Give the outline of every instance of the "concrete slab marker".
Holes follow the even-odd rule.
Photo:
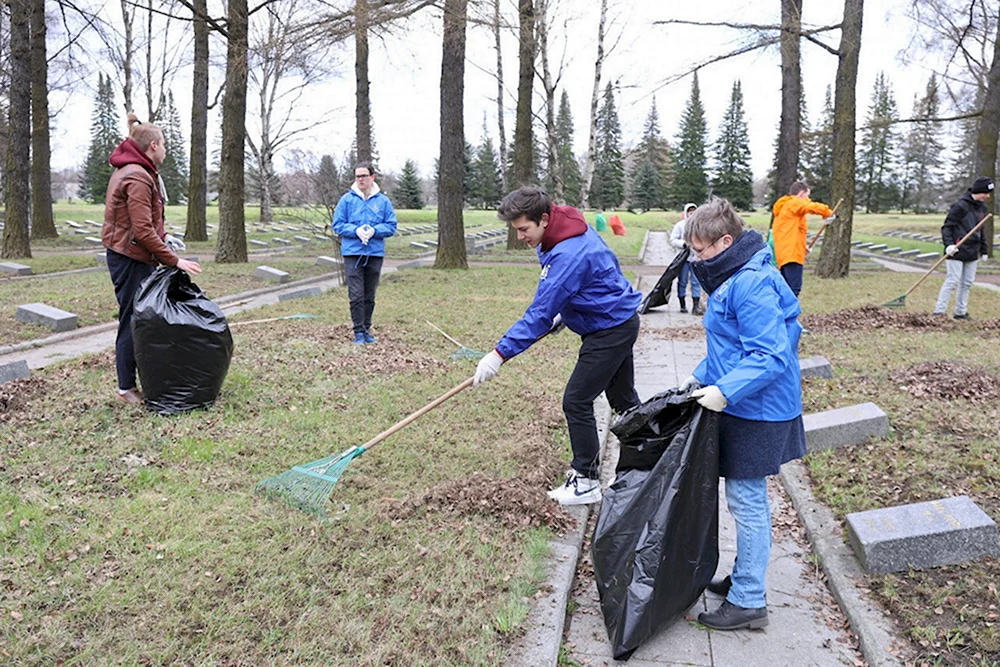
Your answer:
[[[898,256],[901,257],[912,257],[921,254],[921,251],[918,249],[913,249],[900,252]]]
[[[887,415],[878,406],[869,402],[821,412],[803,415],[807,451],[811,452],[864,443],[870,438],[883,437],[889,433],[889,421]]]
[[[799,360],[800,372],[801,377],[818,377],[826,379],[833,379],[833,373],[831,363],[825,357],[819,356],[815,356]]]
[[[317,259],[316,264],[320,266],[331,267],[340,267],[343,263],[341,259],[327,256],[319,256]]]
[[[891,247],[883,250],[883,254],[888,255],[895,254],[901,252],[902,248],[900,247]]]
[[[263,241],[252,239],[248,241],[249,244],[262,247],[269,247],[268,243]]]
[[[922,253],[915,256],[914,259],[920,260],[927,259],[935,259],[941,256],[939,252],[928,252],[926,253]]]
[[[310,286],[305,288],[280,294],[278,298],[279,302],[295,299],[319,296],[323,293],[323,289],[318,286]]]
[[[254,277],[262,278],[283,284],[290,281],[290,274],[286,272],[264,265],[256,267],[254,274]]]
[[[296,235],[292,238],[302,243],[307,243],[305,244],[311,243],[311,239],[309,237],[298,235]]]
[[[271,239],[273,242],[278,243],[282,245],[292,245],[291,241],[288,240],[283,238],[277,237],[275,237]]]
[[[29,378],[31,373],[26,360],[22,360],[6,363],[0,363],[0,385],[15,380]]]
[[[32,267],[13,262],[2,262],[0,265],[0,272],[20,276],[32,275]]]
[[[42,325],[54,332],[61,332],[77,329],[78,315],[41,303],[32,303],[23,305],[17,307],[15,317],[16,322]]]
[[[85,240],[91,243],[98,245],[103,245],[103,241],[99,238],[93,237],[87,236],[89,237],[85,237]]]
[[[984,557],[1000,557],[1000,536],[995,522],[967,496],[957,496],[932,501],[852,513],[846,516],[849,539],[863,567],[871,574],[882,574],[915,568],[920,569],[956,564]]]

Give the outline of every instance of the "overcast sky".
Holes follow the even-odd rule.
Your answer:
[[[612,0],[610,38],[621,37],[604,62],[602,82],[615,83],[625,145],[636,143],[654,97],[657,105],[662,136],[672,140],[690,91],[691,77],[663,87],[662,82],[713,56],[731,51],[740,41],[736,32],[720,28],[653,25],[655,21],[674,19],[776,23],[779,19],[778,1],[714,0],[709,13],[663,0]],[[427,12],[410,20],[405,30],[383,42],[372,41],[370,70],[373,124],[381,171],[398,171],[407,158],[414,159],[426,177],[439,150],[440,13]],[[780,111],[780,63],[776,47],[704,67],[698,75],[711,138],[715,138],[735,79],[742,80],[755,178],[763,176],[770,167]],[[858,118],[863,120],[873,81],[880,70],[888,73],[902,115],[909,113],[915,92],[922,92],[930,72],[922,65],[903,66],[898,56],[911,37],[911,25],[904,15],[906,0],[866,0],[858,89]],[[554,68],[565,50],[565,67],[561,87],[568,92],[576,128],[574,151],[583,154],[588,140],[588,115],[596,52],[597,0],[558,0],[559,24],[552,35]],[[302,119],[326,115],[330,120],[302,136],[296,147],[319,156],[328,152],[340,158],[349,148],[354,135],[353,42],[339,50],[340,75],[314,88],[297,112]],[[481,142],[484,113],[493,142],[497,141],[495,59],[491,30],[472,26],[468,29],[465,99],[465,133],[473,146]],[[58,117],[53,138],[53,168],[79,165],[86,150],[92,101],[85,95],[76,95],[69,110]],[[815,119],[822,105],[826,87],[833,84],[838,59],[817,46],[802,41],[802,68],[809,116]],[[512,33],[503,42],[507,134],[513,134],[517,65],[517,39]],[[841,20],[842,2],[804,0],[803,23],[811,25],[833,24]],[[186,126],[190,106],[190,79],[185,75],[178,78],[173,91]],[[216,113],[210,117],[210,144],[218,146],[219,122]],[[838,30],[820,38],[835,48],[839,40]],[[511,20],[517,20],[513,1],[504,0]],[[222,56],[220,40],[213,41],[213,56]],[[536,82],[536,111],[541,111],[540,85]],[[213,73],[213,90],[223,74]]]

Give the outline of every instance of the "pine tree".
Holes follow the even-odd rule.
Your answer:
[[[400,209],[422,209],[424,205],[422,194],[422,184],[420,180],[416,165],[413,161],[408,159],[405,162],[393,196],[394,205]]]
[[[573,152],[573,143],[574,131],[573,120],[567,93],[563,90],[561,97],[556,123],[557,150],[564,183],[564,192],[566,203],[572,206],[579,206],[582,176],[578,160]]]
[[[695,73],[692,84],[691,93],[683,114],[673,157],[673,180],[670,196],[670,204],[677,209],[687,202],[700,203],[706,201],[708,194],[708,181],[706,170],[707,127],[704,109],[701,102],[697,73]]]
[[[322,155],[317,171],[311,176],[316,193],[317,203],[325,208],[331,221],[334,210],[343,192],[340,187],[340,178],[334,157],[328,155]]]
[[[718,140],[715,146],[715,176],[713,180],[713,194],[728,199],[738,210],[751,210],[753,202],[753,177],[750,165],[750,153],[748,129],[744,114],[741,84],[738,80],[733,84],[730,103],[723,118]]]
[[[831,87],[827,86],[824,103],[818,124],[813,128],[807,130],[803,122],[802,147],[803,174],[811,189],[811,199],[822,202],[832,202],[833,128],[833,104]]]
[[[901,212],[908,206],[918,213],[937,210],[941,194],[941,175],[939,167],[939,160],[944,148],[940,138],[941,126],[940,122],[925,122],[914,122],[904,141],[903,156],[903,167],[904,175],[900,182],[902,188],[900,206]],[[937,117],[939,108],[938,85],[935,75],[932,74],[927,84],[924,96],[918,99],[915,97],[912,117],[916,119],[928,119]]]
[[[895,206],[899,200],[897,177],[897,162],[895,154],[898,147],[898,138],[893,121],[898,119],[896,104],[884,72],[880,72],[876,79],[859,147],[857,162],[857,175],[858,201],[864,205],[866,212],[884,212]]]
[[[625,181],[624,162],[621,149],[621,129],[615,104],[612,86],[609,81],[606,88],[602,104],[597,116],[597,147],[595,159],[595,168],[590,199],[592,204],[599,209],[609,210],[619,208],[625,199]]]
[[[175,204],[183,203],[186,199],[188,190],[188,162],[185,149],[180,115],[175,105],[172,91],[161,101],[160,108],[163,112],[163,119],[157,122],[164,135],[166,151],[166,156],[158,171],[163,179],[168,197],[168,203]]]
[[[632,207],[645,211],[665,207],[665,192],[663,178],[667,163],[666,147],[664,141],[660,135],[658,114],[654,98],[644,126],[642,138],[635,154],[630,203]]]
[[[468,205],[472,198],[474,159],[474,150],[471,144],[465,140],[463,155],[463,204]],[[437,192],[440,170],[440,166],[439,159],[435,157],[434,163],[433,178],[434,188]]]
[[[92,116],[91,141],[86,160],[82,169],[83,174],[79,191],[80,197],[92,202],[101,202],[105,200],[108,183],[113,170],[109,162],[110,156],[122,139],[118,132],[117,111],[114,91],[110,77],[99,74],[98,91]]]
[[[469,186],[469,204],[474,208],[490,209],[496,207],[503,195],[502,191],[503,183],[498,156],[488,132],[486,122],[484,117],[482,143],[475,153],[471,171],[471,182]]]

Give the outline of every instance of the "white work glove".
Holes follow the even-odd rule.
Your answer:
[[[728,404],[727,400],[719,388],[715,385],[711,385],[694,391],[691,395],[693,398],[697,398],[697,402],[703,407],[714,412],[721,412]]]
[[[945,250],[946,256],[950,257],[956,254],[958,250],[958,246],[953,244],[947,246]]]
[[[546,335],[552,335],[560,333],[566,326],[561,315],[562,314],[557,314],[553,320],[552,324]]]
[[[371,226],[366,224],[367,225],[363,225],[357,229],[357,235],[364,245],[367,245],[370,239],[374,236],[375,230]]]
[[[497,374],[504,360],[494,349],[482,358],[478,363],[473,382],[474,387],[491,379]]]
[[[834,222],[837,218],[836,219],[836,214],[832,213],[829,217],[825,218],[825,223],[829,224],[830,223]]]
[[[984,262],[988,260],[989,256],[985,254],[983,254],[979,260]]]
[[[698,382],[697,378],[695,376],[691,375],[682,382],[677,388],[679,392],[685,392],[689,390],[692,386]]]
[[[168,248],[173,252],[177,253],[186,251],[186,243],[170,234],[166,234],[164,241]]]

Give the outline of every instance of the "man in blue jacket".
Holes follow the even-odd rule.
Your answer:
[[[709,585],[709,590],[727,596],[719,609],[699,614],[698,622],[717,630],[765,627],[768,622],[765,580],[771,546],[772,530],[766,476],[777,474],[782,464],[805,455],[805,437],[802,419],[801,383],[797,349],[802,328],[797,319],[801,311],[798,300],[771,261],[771,250],[758,232],[743,229],[743,221],[726,199],[713,199],[687,220],[686,240],[697,259],[691,266],[708,296],[704,321],[708,354],[679,388],[684,391],[698,383],[704,386],[691,393],[704,408],[722,413],[719,422],[720,475],[724,477],[728,508],[736,523],[737,558],[731,576]]]
[[[385,250],[385,239],[394,235],[397,229],[397,219],[392,205],[388,197],[382,194],[378,185],[374,180],[375,172],[370,162],[359,162],[355,168],[355,181],[351,188],[339,201],[334,212],[332,226],[334,233],[340,237],[349,297],[355,344],[372,344],[378,340],[371,333],[372,316],[375,305],[375,294],[378,286]]]
[[[600,448],[592,402],[604,391],[615,412],[622,413],[640,402],[634,387],[633,348],[640,327],[637,309],[642,297],[623,275],[616,257],[596,232],[588,226],[580,212],[571,207],[554,205],[543,190],[529,185],[508,194],[498,209],[498,217],[511,224],[520,240],[536,248],[542,269],[535,297],[521,318],[510,327],[494,349],[480,361],[475,374],[474,386],[493,378],[503,362],[524,351],[540,338],[565,326],[583,337],[578,360],[565,389],[563,403],[573,454],[572,467],[564,484],[550,491],[549,496],[563,505],[589,504],[600,500],[599,459]]]

